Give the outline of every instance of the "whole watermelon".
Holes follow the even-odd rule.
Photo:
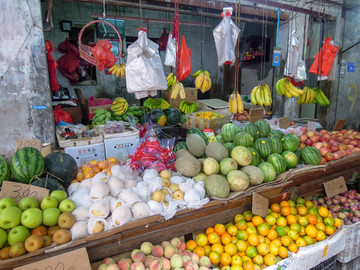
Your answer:
[[[284,157],[280,154],[276,153],[273,153],[267,157],[267,162],[271,163],[274,167],[276,171],[276,174],[278,174],[282,173],[286,171],[286,161]]]
[[[255,142],[254,147],[262,158],[264,159],[272,153],[272,145],[271,141],[267,138],[260,138]]]
[[[275,153],[281,154],[283,151],[283,147],[282,142],[280,137],[276,136],[271,136],[270,134],[269,138],[271,142],[272,146],[272,152]]]
[[[45,161],[40,151],[32,147],[25,147],[16,151],[11,160],[10,165],[12,176],[17,180],[24,183],[28,184],[33,178],[38,177],[44,172],[45,166]]]
[[[255,122],[255,124],[258,128],[260,132],[260,137],[263,137],[264,138],[268,136],[271,130],[270,124],[264,120],[259,120]]]
[[[263,161],[262,159],[255,148],[251,147],[249,147],[247,148],[251,151],[252,155],[252,163],[251,161],[250,165],[257,166]]]
[[[233,142],[233,139],[235,135],[239,132],[239,127],[236,125],[232,123],[226,123],[228,124],[224,124],[221,129],[221,135],[225,143],[226,142]]]
[[[254,144],[254,140],[252,136],[248,133],[244,132],[240,132],[235,135],[233,142],[235,146],[239,146],[250,147]]]
[[[245,125],[243,131],[250,134],[254,139],[256,141],[260,136],[260,131],[258,127],[253,123],[249,123]]]
[[[316,148],[312,146],[308,146],[301,150],[301,156],[305,164],[314,165],[319,165],[321,161],[321,155],[320,151]]]
[[[10,180],[11,173],[10,166],[8,161],[4,155],[0,155],[0,187],[4,180]]]
[[[297,158],[298,162],[297,164],[301,164],[302,162],[302,156],[301,158],[302,149],[298,148],[294,151],[294,152]]]
[[[49,172],[51,177],[52,176],[56,178],[61,180],[65,187],[69,186],[72,180],[74,180],[76,177],[78,170],[76,162],[72,156],[66,153],[62,152],[52,152],[45,157],[45,163],[47,172]]]
[[[282,154],[282,156],[285,158],[286,164],[287,171],[288,170],[292,168],[295,168],[298,163],[298,159],[295,153],[290,151],[284,151]]]
[[[270,134],[271,135],[276,136],[281,138],[284,137],[284,133],[280,130],[275,129],[271,129]]]
[[[190,129],[187,133],[187,135],[194,134],[196,134],[203,138],[203,139],[206,143],[207,144],[209,143],[209,139],[208,138],[204,132],[198,128],[194,128]]]
[[[177,109],[173,108],[170,108],[165,111],[166,119],[168,125],[175,125],[179,123],[180,121],[180,113]]]
[[[151,121],[152,122],[160,126],[164,126],[165,125],[167,121],[165,113],[160,109],[154,109],[149,112],[149,117]]]
[[[181,149],[185,149],[187,150],[186,142],[185,141],[181,141],[177,143],[176,144],[173,149],[173,153],[174,151],[175,153],[179,150]]]
[[[259,168],[263,171],[264,175],[264,181],[262,182],[271,182],[275,180],[276,178],[276,171],[274,167],[271,163],[267,162],[262,162],[257,167]]]
[[[288,133],[290,134],[286,134],[281,140],[283,145],[283,149],[286,150],[288,150],[294,152],[298,148],[300,141],[299,137],[296,135],[292,133]]]
[[[222,134],[218,134],[217,136],[216,134],[215,140],[216,138],[216,142],[222,143],[223,145],[224,141]]]

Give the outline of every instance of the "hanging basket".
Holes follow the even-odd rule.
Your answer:
[[[95,20],[86,24],[81,30],[78,37],[78,43],[80,55],[81,58],[90,63],[97,66],[98,62],[98,60],[91,54],[90,49],[91,47],[87,45],[81,43],[81,38],[83,33],[87,27],[93,24],[98,23],[105,23],[112,27],[119,39],[120,45],[120,49],[118,57],[117,55],[117,60],[119,59],[122,53],[122,40],[120,35],[114,26],[108,22],[104,20]]]

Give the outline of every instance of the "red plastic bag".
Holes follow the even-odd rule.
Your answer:
[[[321,48],[319,53],[315,55],[315,59],[309,71],[310,72],[317,75],[328,76],[333,62],[339,48],[330,44],[331,38],[329,37],[328,36],[325,40],[323,47]],[[319,60],[320,57],[320,62]]]
[[[169,34],[166,31],[166,27],[165,29],[164,27],[163,32],[158,42],[159,47],[159,51],[165,51],[167,46],[168,38]]]
[[[55,107],[53,113],[54,111],[54,116],[55,124],[57,125],[58,123],[62,121],[67,123],[71,123],[72,124],[73,122],[71,117],[70,114],[61,109],[61,107],[60,105]]]
[[[191,73],[192,66],[191,55],[191,49],[188,49],[186,43],[184,36],[183,34],[182,39],[180,51],[179,69],[177,72],[177,77],[178,81],[181,81],[187,78]]]
[[[112,45],[108,40],[99,40],[96,45],[95,47],[90,47],[90,51],[97,60],[98,61],[97,66],[98,70],[102,70],[105,68],[109,68],[113,66],[116,63],[117,59],[113,54],[111,51]]]

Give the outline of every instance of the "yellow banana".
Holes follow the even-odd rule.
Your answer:
[[[195,78],[200,75],[201,72],[202,74],[203,70],[201,69],[199,70],[192,75],[193,78]]]
[[[166,79],[167,81],[171,78],[172,78],[174,74],[172,73],[170,73],[167,77]]]
[[[171,90],[172,91],[171,94],[171,99],[176,99],[178,97],[180,89],[179,86],[179,82],[176,82],[173,86]]]
[[[182,83],[179,83],[179,95],[181,99],[185,99],[186,97],[185,89],[184,88]]]
[[[284,82],[286,78],[283,78],[277,81],[279,82],[276,83],[276,87],[275,87],[277,92],[278,92],[280,96],[283,96],[285,93]]]
[[[115,63],[109,70],[109,72],[111,72],[115,69],[116,65]]]
[[[122,68],[119,66],[116,71],[116,75],[115,73],[116,77],[120,77]]]
[[[260,85],[257,90],[255,94],[256,95],[256,99],[258,103],[258,105],[263,106],[264,104],[264,93],[263,86]]]
[[[204,75],[204,79],[200,89],[202,93],[204,93],[210,89],[211,87],[211,79],[206,75]]]
[[[270,106],[272,104],[272,100],[271,93],[269,86],[267,84],[263,84],[264,94],[264,102],[265,106]]]
[[[237,91],[236,95],[237,101],[237,112],[239,113],[243,113],[244,111],[244,106],[243,101],[241,96]]]
[[[256,99],[256,92],[259,86],[256,86],[252,89],[251,94],[251,101],[253,105],[257,105],[258,103]]]
[[[203,85],[204,77],[204,73],[202,73],[196,77],[195,82],[195,88],[197,89],[201,89],[202,83]]]
[[[229,104],[229,109],[230,113],[234,114],[237,113],[238,110],[237,105],[237,101],[235,91],[230,95]]]
[[[286,80],[284,84],[285,88],[289,91],[291,95],[295,97],[299,97],[300,95],[304,93],[304,91],[295,87],[291,82],[290,80]]]

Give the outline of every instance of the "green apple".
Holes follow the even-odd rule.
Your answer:
[[[3,247],[7,240],[7,232],[4,230],[0,228],[0,249]]]
[[[33,208],[37,208],[39,207],[39,203],[35,198],[31,197],[25,197],[19,201],[18,206],[22,211],[25,211],[26,209]]]
[[[17,202],[13,199],[8,197],[6,198],[4,198],[0,200],[0,211],[1,211],[6,208],[9,207],[13,206],[17,206]]]
[[[71,212],[75,210],[76,209],[76,205],[74,201],[70,199],[66,199],[64,200],[60,203],[59,208],[61,212]]]
[[[21,224],[28,228],[33,229],[41,225],[42,224],[43,216],[43,211],[38,208],[29,208],[24,211],[21,216]]]
[[[8,234],[8,241],[9,245],[12,245],[16,243],[17,242],[22,242],[24,243],[26,239],[30,236],[30,232],[29,229],[24,226],[20,225],[11,229]]]
[[[43,211],[43,224],[47,226],[53,226],[57,225],[58,221],[58,217],[59,217],[61,213],[59,209],[54,207],[55,208],[48,208]]]
[[[52,197],[56,198],[58,201],[60,203],[68,197],[66,192],[63,190],[55,190],[51,192],[49,196]]]
[[[41,209],[44,210],[48,208],[54,208],[58,207],[59,203],[57,199],[53,197],[48,196],[44,198],[41,202]]]
[[[11,207],[7,207],[1,211],[0,218],[0,228],[6,229],[10,229],[20,224],[22,211],[17,207],[15,206],[9,206]]]

